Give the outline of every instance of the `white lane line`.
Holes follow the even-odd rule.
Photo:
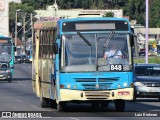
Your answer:
[[[29,105],[32,107],[36,108],[37,109],[41,109],[41,108],[34,105]],[[50,110],[44,109],[47,111],[52,111]]]
[[[21,81],[16,81],[20,84],[19,85],[26,87],[27,86],[21,83],[19,82]]]
[[[22,103],[24,101],[18,100],[15,101]]]
[[[34,105],[30,105],[31,107],[38,108],[38,109],[40,108]]]
[[[80,120],[78,119],[73,117],[69,117],[74,120]]]

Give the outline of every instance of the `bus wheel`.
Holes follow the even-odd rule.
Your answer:
[[[57,109],[59,112],[63,112],[65,110],[66,104],[65,102],[59,102],[57,105]]]
[[[51,98],[50,103],[50,107],[52,108],[56,108],[57,106],[56,100],[52,100]]]
[[[48,107],[49,103],[49,100],[48,99],[43,97],[42,92],[41,90],[40,100],[42,109],[43,108],[44,108]]]
[[[123,100],[115,100],[115,110],[118,112],[124,112],[125,108],[125,101]]]
[[[8,82],[11,83],[12,83],[12,79],[9,79]]]

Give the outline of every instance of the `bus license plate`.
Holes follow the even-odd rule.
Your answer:
[[[123,65],[121,64],[113,64],[111,65],[110,66],[110,71],[122,71],[123,69]]]

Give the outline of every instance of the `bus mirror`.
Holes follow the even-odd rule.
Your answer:
[[[130,36],[130,40],[131,40],[130,44],[133,48],[134,44],[134,35],[132,33]]]
[[[53,45],[53,50],[54,54],[58,54],[58,45],[59,44],[55,43]]]
[[[60,39],[60,35],[58,33],[57,38],[58,39]]]
[[[16,47],[14,45],[14,51],[16,51]]]

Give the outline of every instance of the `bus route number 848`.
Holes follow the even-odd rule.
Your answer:
[[[113,64],[111,65],[110,66],[110,71],[122,71],[123,69],[123,65],[119,64]]]

